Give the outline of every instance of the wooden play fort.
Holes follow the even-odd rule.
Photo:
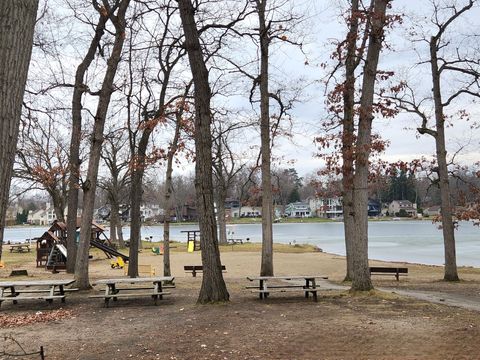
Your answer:
[[[58,270],[66,268],[67,255],[67,227],[64,222],[54,221],[52,225],[41,237],[35,238],[37,254],[36,263],[36,267],[44,267],[48,270]],[[106,254],[107,258],[120,257],[125,261],[129,261],[129,257],[117,251],[112,245],[110,241],[105,234],[102,227],[92,222],[90,245],[100,249]],[[76,236],[76,240],[78,244],[80,233],[80,225],[77,221]]]

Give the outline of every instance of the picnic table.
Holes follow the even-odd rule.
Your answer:
[[[28,244],[16,244],[14,245],[10,245],[10,251],[11,253],[15,252],[22,253],[26,251],[29,252],[31,251],[30,245]]]
[[[243,239],[239,238],[229,238],[228,240],[227,238],[227,243],[233,245],[239,244],[243,244]]]
[[[63,304],[65,301],[65,292],[73,289],[65,289],[65,287],[75,282],[75,279],[64,279],[62,280],[33,280],[11,281],[6,281],[0,282],[0,306],[3,301],[12,301],[15,305],[18,300],[39,299],[46,300],[49,304],[55,299],[60,299]],[[35,294],[33,295],[24,295],[26,294]]]
[[[250,276],[246,278],[253,282],[258,280],[258,286],[247,286],[246,289],[255,289],[251,292],[258,292],[260,299],[266,299],[270,293],[277,292],[299,291],[304,293],[307,299],[311,293],[315,302],[317,301],[317,291],[319,288],[316,284],[316,279],[328,279],[328,276],[318,275],[294,275],[292,276]],[[299,284],[285,283],[286,280],[295,280],[300,282],[304,281],[304,284]]]
[[[118,298],[127,297],[149,296],[153,298],[156,306],[158,299],[163,299],[163,295],[167,295],[171,293],[162,291],[166,286],[162,286],[162,282],[173,282],[174,277],[169,276],[167,277],[155,277],[133,278],[121,278],[101,279],[94,282],[93,285],[105,285],[104,295],[91,295],[90,298],[104,298],[105,304],[104,302],[105,307],[109,307],[109,300],[112,299],[116,302]],[[118,287],[117,285],[122,285],[120,284],[141,285],[141,286]],[[168,286],[170,288],[175,286]]]

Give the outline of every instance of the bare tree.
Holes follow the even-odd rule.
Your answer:
[[[68,206],[67,223],[67,273],[74,273],[77,255],[76,228],[77,230],[77,214],[79,202],[80,174],[80,167],[81,163],[80,154],[80,149],[82,137],[82,111],[83,109],[82,100],[85,94],[89,92],[89,88],[86,83],[86,74],[96,55],[97,49],[101,49],[100,43],[105,31],[108,20],[108,13],[103,10],[98,12],[98,18],[97,22],[94,26],[95,32],[87,51],[84,57],[76,70],[74,88],[72,98],[72,123],[69,162],[70,169],[69,182]]]
[[[122,230],[122,223],[119,214],[122,201],[127,195],[128,190],[130,183],[130,175],[128,168],[130,160],[127,151],[124,150],[127,143],[127,139],[123,134],[124,128],[119,130],[111,132],[105,136],[105,144],[103,147],[101,156],[109,171],[108,177],[103,177],[99,182],[99,187],[105,190],[107,194],[107,199],[110,206],[110,239],[112,243],[116,244],[121,248],[125,247]]]
[[[195,147],[196,151],[195,178],[195,184],[201,236],[202,260],[204,274],[198,300],[199,304],[229,300],[229,295],[222,274],[220,255],[218,244],[216,223],[214,209],[213,185],[212,176],[212,137],[210,126],[212,121],[210,104],[211,98],[211,92],[209,84],[209,76],[201,46],[197,27],[194,16],[194,9],[191,0],[178,0],[179,7],[185,38],[185,47],[187,51],[194,83],[195,115]]]
[[[225,128],[226,121],[220,120],[213,141],[213,169],[216,191],[215,195],[216,199],[217,216],[219,231],[219,244],[227,244],[226,215],[225,203],[227,198],[228,190],[232,185],[237,174],[244,168],[246,164],[241,162],[235,154],[232,145],[232,140],[235,135],[235,130],[240,124],[235,124],[235,126],[228,126]]]
[[[102,7],[94,0],[94,5],[99,13],[106,12],[115,29],[115,38],[111,52],[107,63],[107,67],[101,88],[99,92],[99,99],[96,111],[94,127],[91,140],[90,154],[87,174],[86,179],[82,187],[84,195],[84,209],[81,222],[80,239],[75,268],[75,278],[77,286],[82,289],[90,288],[88,272],[88,257],[96,189],[97,185],[98,168],[100,160],[100,156],[103,139],[103,133],[106,119],[111,97],[114,90],[113,84],[122,52],[122,50],[126,35],[126,12],[131,0],[117,0],[113,6],[106,0],[102,0]]]
[[[431,93],[428,97],[422,98],[418,91],[404,82],[394,89],[398,92],[391,98],[396,100],[401,109],[417,116],[421,119],[421,126],[417,128],[418,133],[431,136],[435,139],[436,155],[436,165],[433,170],[436,174],[440,191],[441,205],[441,217],[444,242],[445,262],[444,279],[448,281],[459,281],[456,260],[456,251],[453,214],[454,207],[452,203],[449,182],[449,163],[447,159],[446,134],[449,118],[447,109],[454,106],[461,98],[480,98],[480,64],[477,50],[472,54],[468,46],[453,43],[449,32],[474,5],[477,1],[469,0],[460,4],[455,1],[448,2],[432,1],[433,8],[432,21],[435,31],[429,36],[424,34],[420,41],[428,45],[428,58],[421,63],[429,64],[432,84]],[[456,115],[457,119],[467,118],[469,113],[465,110],[459,110]],[[447,84],[449,79],[455,80]],[[434,99],[432,104],[429,99]]]
[[[164,268],[164,276],[171,276],[170,261],[170,222],[171,218],[170,214],[172,206],[172,202],[173,182],[172,178],[174,157],[175,157],[178,151],[184,148],[184,143],[181,139],[181,131],[185,129],[185,124],[189,122],[188,120],[184,118],[184,113],[187,109],[186,99],[191,87],[191,82],[186,88],[183,99],[178,102],[176,107],[174,135],[169,147],[166,157],[167,157],[167,161],[164,196],[164,220],[163,225],[164,231],[163,235],[164,245],[164,254],[163,258]]]
[[[368,48],[365,61],[361,91],[359,114],[358,131],[355,143],[355,174],[353,180],[354,191],[353,196],[353,205],[355,233],[354,241],[352,245],[353,261],[353,267],[352,290],[366,291],[373,288],[371,281],[368,260],[368,193],[369,159],[372,149],[372,124],[374,117],[374,105],[375,83],[377,75],[378,62],[384,39],[384,29],[387,22],[386,11],[390,0],[375,0],[370,18],[371,24],[371,30],[368,37]]]
[[[376,113],[386,117],[395,115],[395,110],[386,105],[381,97],[375,98],[376,81],[387,79],[392,73],[378,70],[378,62],[384,39],[384,29],[398,20],[398,15],[387,15],[386,11],[389,6],[390,0],[372,0],[369,7],[365,8],[362,3],[355,0],[351,2],[347,17],[348,33],[345,39],[339,43],[333,56],[338,62],[328,79],[335,80],[337,71],[343,69],[342,82],[336,84],[334,89],[328,96],[328,109],[333,117],[324,123],[327,132],[341,127],[341,132],[317,138],[320,147],[328,151],[324,156],[327,166],[320,174],[332,173],[337,175],[341,174],[344,200],[344,222],[347,259],[347,271],[345,279],[352,280],[352,290],[368,290],[372,288],[368,264],[368,184],[370,173],[371,155],[381,153],[387,144],[376,134],[372,134],[372,122]],[[328,152],[330,146],[341,151]],[[355,86],[359,78],[360,87]],[[361,99],[357,99],[358,93]]]
[[[38,4],[38,0],[27,0],[23,1],[9,0],[2,0],[0,4],[0,120],[1,127],[0,136],[0,256],[1,260],[5,220],[5,216],[8,202],[12,171],[16,148],[23,99],[32,49],[34,29]]]
[[[69,169],[68,162],[68,146],[64,140],[64,136],[59,129],[58,120],[49,117],[46,121],[41,121],[33,115],[36,113],[29,108],[27,118],[23,124],[19,137],[19,144],[17,150],[16,164],[14,170],[14,176],[30,183],[35,187],[45,190],[50,196],[54,209],[57,220],[63,222],[65,221],[65,210],[68,192],[67,190]]]
[[[127,105],[129,137],[129,142],[132,159],[130,169],[132,178],[131,199],[130,256],[129,276],[133,277],[137,276],[138,249],[141,244],[140,238],[141,228],[140,208],[142,199],[142,184],[145,171],[148,166],[166,157],[165,149],[157,147],[150,150],[150,143],[152,135],[159,124],[163,124],[171,117],[175,117],[176,110],[171,110],[175,105],[176,100],[184,97],[184,92],[187,85],[182,81],[175,82],[176,71],[185,55],[185,51],[180,45],[180,34],[176,30],[175,20],[178,10],[173,0],[165,0],[162,4],[143,9],[141,7],[137,9],[135,17],[140,29],[131,32],[138,34],[141,30],[149,35],[142,47],[133,43],[133,36],[131,39],[128,56],[128,83]],[[148,20],[141,18],[147,13],[152,11],[157,18],[158,27],[153,28]],[[158,67],[152,76],[149,72],[152,59],[156,59]],[[140,57],[143,61],[136,69],[133,57]],[[138,107],[139,111],[135,112],[133,107]],[[141,40],[141,34],[137,39]],[[140,55],[143,50],[144,56]]]

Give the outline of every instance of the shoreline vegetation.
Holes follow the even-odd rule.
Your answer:
[[[308,223],[334,223],[343,222],[342,218],[333,219],[313,217],[306,217],[304,218],[282,218],[274,219],[274,223],[285,224]],[[395,217],[383,216],[381,217],[371,217],[367,220],[370,222],[387,221],[425,221],[434,222],[434,216],[428,217],[417,218],[409,217]],[[251,218],[230,219],[226,221],[227,225],[240,224],[261,224],[261,217]],[[43,226],[48,227],[48,225],[26,224],[17,224],[15,225],[9,225],[4,228],[31,227],[39,227]],[[170,226],[198,225],[198,222],[190,221],[185,221],[181,222],[170,222]],[[141,224],[144,226],[159,226],[163,225],[163,222],[157,222],[147,221]],[[106,227],[109,226],[109,222],[101,222],[96,224]],[[130,222],[125,222],[123,226],[130,226]]]

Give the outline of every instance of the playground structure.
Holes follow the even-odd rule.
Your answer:
[[[35,239],[37,252],[36,267],[44,267],[48,270],[57,270],[66,268],[67,252],[67,228],[64,222],[54,221],[51,227],[40,237]],[[121,257],[123,261],[128,261],[129,257],[117,251],[112,245],[110,241],[105,234],[102,227],[92,222],[90,245],[103,251],[108,258]],[[80,233],[80,224],[77,220],[76,238],[78,244]]]
[[[186,233],[187,235],[187,250],[188,252],[192,252],[201,250],[201,244],[200,240],[201,236],[200,230],[184,230],[186,231],[181,231],[181,233]]]

